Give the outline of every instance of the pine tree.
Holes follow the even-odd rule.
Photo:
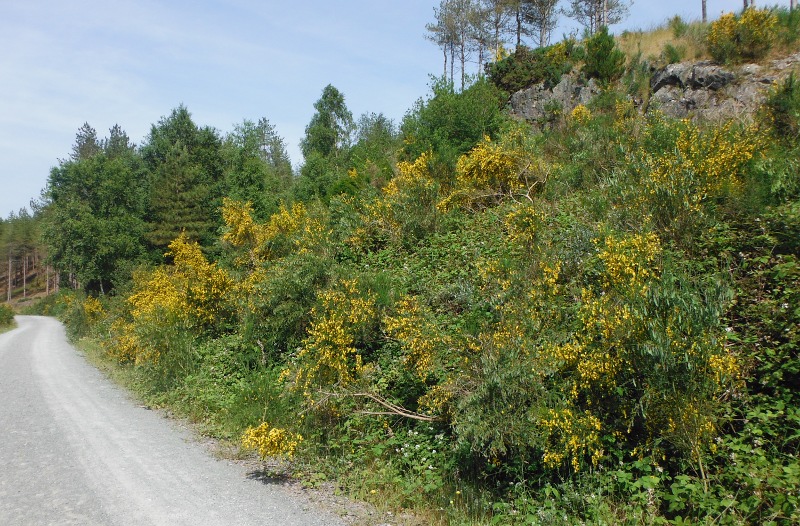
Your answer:
[[[152,127],[149,135],[141,150],[148,173],[149,203],[147,214],[148,230],[147,239],[156,253],[163,253],[168,244],[185,230],[189,238],[207,246],[214,244],[216,230],[221,224],[220,207],[224,183],[223,174],[222,144],[215,130],[207,127],[200,128],[194,123],[188,110],[182,104]]]
[[[78,131],[76,135],[76,139],[72,149],[71,159],[75,161],[79,161],[84,159],[88,159],[99,153],[102,149],[97,137],[96,130],[87,123],[84,123]]]

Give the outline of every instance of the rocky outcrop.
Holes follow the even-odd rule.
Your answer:
[[[537,84],[527,89],[519,91],[512,95],[510,102],[512,113],[529,121],[539,123],[544,123],[551,120],[557,112],[568,113],[579,104],[586,104],[601,91],[593,78],[584,84],[580,83],[576,75],[570,74],[563,76],[560,82],[551,89],[546,88],[544,84]]]
[[[713,121],[725,120],[749,115],[755,112],[766,96],[768,87],[772,86],[780,76],[780,72],[774,68],[750,64],[733,69],[724,68],[707,62],[672,64],[656,72],[651,79],[651,106],[659,109],[667,115],[676,118],[690,118]]]
[[[706,62],[672,64],[653,72],[650,83],[650,100],[645,110],[658,109],[670,117],[718,121],[750,116],[755,112],[767,96],[768,90],[800,65],[800,53],[763,65],[749,64],[733,68],[728,68]],[[513,94],[510,102],[512,113],[531,122],[544,123],[553,118],[555,108],[566,114],[579,104],[586,104],[600,91],[595,82],[581,83],[575,74],[563,76],[561,82],[551,89],[539,84]]]

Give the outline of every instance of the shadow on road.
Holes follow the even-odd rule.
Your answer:
[[[258,481],[266,485],[282,485],[280,486],[288,485],[292,482],[292,478],[284,471],[277,471],[271,467],[265,467],[258,470],[248,472],[246,476],[248,479]]]

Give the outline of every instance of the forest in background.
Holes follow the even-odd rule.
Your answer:
[[[134,145],[119,126],[102,139],[88,124],[80,129],[70,155],[55,167],[32,217],[23,211],[3,223],[4,251],[14,269],[13,290],[58,276],[60,291],[38,303],[37,312],[60,315],[74,338],[99,351],[149,403],[170,407],[200,423],[207,434],[241,443],[312,485],[331,478],[352,495],[392,509],[413,508],[430,524],[791,524],[800,521],[800,438],[798,337],[800,294],[800,86],[793,75],[776,85],[752,122],[700,123],[667,119],[654,108],[643,115],[632,101],[647,91],[648,64],[672,62],[688,38],[721,64],[764,60],[778,53],[797,52],[799,12],[751,9],[705,24],[673,20],[663,28],[674,38],[656,57],[625,54],[602,26],[582,39],[497,56],[480,76],[461,80],[443,75],[397,125],[379,113],[353,118],[337,88],[325,86],[302,142],[303,165],[293,173],[283,141],[267,120],[245,121],[226,134],[196,124],[182,105],[156,123],[142,145]],[[555,80],[570,71],[601,83],[604,91],[590,103],[537,124],[513,120],[505,108],[511,88]]]

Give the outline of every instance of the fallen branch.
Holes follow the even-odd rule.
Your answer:
[[[337,397],[346,396],[367,398],[384,407],[390,411],[386,412],[359,411],[359,413],[368,415],[397,416],[427,422],[432,422],[439,421],[440,417],[431,416],[411,411],[400,406],[392,403],[380,396],[372,393],[364,392],[345,392],[341,393],[322,393],[329,397]]]

